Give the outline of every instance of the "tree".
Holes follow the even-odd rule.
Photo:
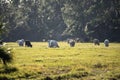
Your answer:
[[[9,9],[8,4],[6,1],[1,1],[0,4],[0,38],[1,40],[1,35],[6,32],[7,28],[6,28],[4,20],[6,19]],[[1,47],[1,44],[0,47],[0,58],[4,65],[7,66],[7,62],[8,63],[12,62],[13,58],[12,53],[11,54],[9,49],[8,51],[5,47]],[[7,23],[7,22],[6,21],[6,23]]]
[[[7,39],[4,40],[9,41],[14,41],[21,38],[28,39],[32,41],[42,41],[42,39],[58,39],[58,40],[62,38],[62,33],[65,28],[66,28],[66,24],[65,24],[63,19],[62,16],[61,11],[61,7],[57,1],[55,0],[36,0],[38,1],[32,0],[13,0],[8,4],[11,6],[10,9],[10,14],[5,15],[10,17],[4,18],[4,21],[8,23],[7,27],[11,27],[9,29],[9,33]]]
[[[63,15],[64,19],[68,26],[65,31],[65,33],[70,34],[76,37],[82,38],[85,42],[87,38],[88,39],[91,40],[89,39],[97,38],[101,41],[102,41],[107,38],[111,40],[109,41],[120,41],[120,37],[116,35],[119,34],[120,34],[120,28],[118,27],[120,22],[119,21],[120,12],[119,11],[119,0],[110,0],[112,1],[104,0],[66,0],[65,4],[64,2],[65,7],[63,9]]]
[[[2,16],[2,23],[6,23],[5,26],[9,31],[8,35],[7,37],[3,36],[3,38],[6,38],[5,41],[16,41],[16,40],[21,38],[28,39],[32,41],[42,41],[42,39],[53,39],[62,40],[62,38],[66,39],[68,37],[72,37],[76,38],[77,37],[84,41],[89,41],[93,39],[93,38],[97,38],[101,40],[99,41],[102,41],[107,38],[111,41],[120,41],[120,38],[118,34],[120,33],[120,29],[119,26],[120,22],[119,18],[120,14],[119,9],[119,0],[109,0],[111,1],[105,0],[9,0],[9,2],[2,0],[0,7],[0,16]]]

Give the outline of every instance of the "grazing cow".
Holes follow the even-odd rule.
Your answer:
[[[75,45],[75,40],[71,39],[68,40],[68,45],[69,43],[71,47],[74,47]]]
[[[105,39],[104,43],[105,47],[109,47],[109,40],[107,39]]]
[[[94,45],[100,45],[100,43],[98,39],[94,39],[93,41]]]
[[[59,46],[56,40],[48,40],[48,44],[50,48],[54,48],[58,47],[59,49]]]
[[[32,45],[30,41],[28,40],[25,41],[25,46],[28,47],[32,47]]]
[[[20,46],[24,46],[24,39],[20,39],[22,40],[17,40],[17,42],[19,45]]]

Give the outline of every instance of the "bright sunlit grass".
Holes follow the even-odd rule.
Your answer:
[[[102,42],[100,46],[96,46],[92,44],[94,43],[76,43],[76,45],[75,47],[71,47],[65,42],[59,42],[59,44],[60,48],[48,48],[48,44],[45,42],[32,42],[33,48],[25,47],[19,47],[16,43],[12,43],[12,42],[7,44],[7,47],[11,47],[13,49],[14,55],[14,63],[11,65],[19,70],[15,72],[11,72],[10,74],[6,74],[1,72],[0,77],[1,79],[5,77],[9,79],[34,79],[42,80],[41,79],[47,80],[47,78],[49,78],[55,80],[78,80],[88,80],[93,79],[98,80],[105,79],[103,80],[116,79],[120,79],[120,72],[119,68],[120,64],[120,44],[118,43],[110,43],[110,47],[104,47],[104,45]]]

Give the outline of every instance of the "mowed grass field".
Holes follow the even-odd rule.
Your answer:
[[[33,47],[32,48],[26,47],[20,47],[16,44],[18,43],[10,42],[5,46],[12,48],[12,52],[14,52],[14,59],[13,63],[8,65],[10,67],[12,67],[6,71],[4,70],[3,69],[2,64],[0,64],[0,80],[24,80],[120,80],[120,43],[110,43],[110,46],[108,47],[104,47],[104,45],[102,42],[99,47],[92,44],[94,43],[76,43],[75,47],[71,47],[65,42],[58,42],[60,47],[61,48],[48,48],[48,43],[46,42],[32,42]]]

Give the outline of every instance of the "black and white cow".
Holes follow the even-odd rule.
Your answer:
[[[105,39],[104,42],[105,47],[109,47],[109,40],[107,39]]]
[[[93,41],[94,45],[100,45],[100,43],[98,39],[94,39]]]
[[[59,46],[56,40],[48,40],[48,45],[50,48],[54,48],[58,47],[59,49]]]

